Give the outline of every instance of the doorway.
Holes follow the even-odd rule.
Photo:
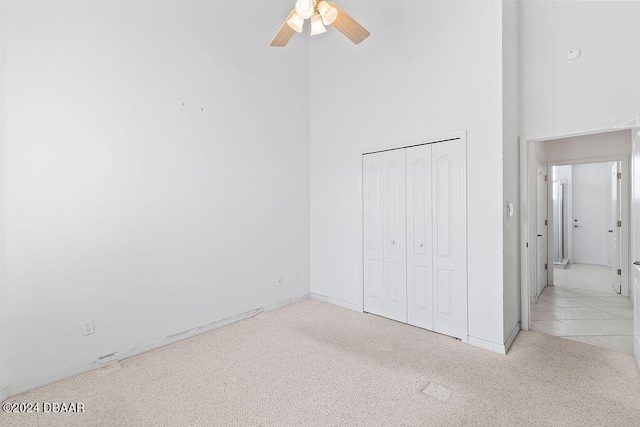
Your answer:
[[[522,259],[522,329],[533,329],[565,338],[629,353],[633,352],[635,330],[633,320],[635,313],[631,289],[632,258],[630,254],[631,222],[631,170],[632,136],[636,131],[612,128],[589,132],[555,136],[527,137],[521,138],[521,232],[523,248]],[[546,284],[540,280],[543,262],[548,266]],[[544,185],[547,195],[539,187],[545,166],[547,179]],[[546,238],[548,244],[546,263],[541,242]],[[598,183],[586,181],[597,169]],[[634,175],[639,169],[640,163],[634,164]]]
[[[549,199],[551,210],[549,235],[553,249],[553,283],[539,294],[538,299],[531,304],[531,328],[548,334],[628,353],[633,353],[633,313],[631,300],[621,295],[622,259],[626,258],[628,241],[622,242],[623,205],[628,207],[628,198],[622,192],[623,175],[628,180],[628,172],[623,172],[622,160],[601,162],[561,164],[557,161],[549,165],[552,193]]]

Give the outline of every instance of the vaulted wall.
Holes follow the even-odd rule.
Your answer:
[[[308,54],[306,38],[297,37],[285,51],[268,47],[275,28],[290,9],[290,3],[255,2],[249,15],[243,2],[140,0],[82,1],[9,0],[0,16],[6,25],[5,51],[7,124],[4,148],[6,263],[2,269],[8,280],[1,307],[9,313],[1,328],[10,334],[0,347],[8,356],[8,368],[1,381],[19,391],[66,372],[89,366],[100,357],[157,342],[171,335],[309,293],[309,211]],[[96,333],[83,337],[82,323],[93,319]],[[221,17],[242,17],[244,26],[240,30],[234,20]]]

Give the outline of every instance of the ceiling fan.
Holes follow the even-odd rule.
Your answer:
[[[310,19],[311,27],[311,36],[327,32],[325,26],[332,25],[342,33],[354,43],[359,44],[371,35],[370,33],[345,12],[332,2],[312,0],[297,0],[295,6],[270,44],[270,46],[277,47],[285,47],[289,41],[296,32],[301,33],[306,19]]]

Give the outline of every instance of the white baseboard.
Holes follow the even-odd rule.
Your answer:
[[[521,329],[521,325],[519,321],[516,326],[512,331],[509,336],[505,344],[499,344],[474,337],[470,336],[469,335],[468,344],[481,348],[489,350],[503,355],[506,355],[509,349],[513,343],[518,334]]]
[[[521,324],[519,321],[511,332],[504,346],[505,348],[505,354],[508,353],[508,352],[514,341],[521,329]]]
[[[475,337],[469,336],[468,344],[481,348],[495,352],[501,354],[506,354],[506,350],[504,345],[498,344]]]
[[[9,398],[36,388],[42,387],[55,382],[77,375],[102,367],[113,362],[122,360],[140,354],[195,336],[214,330],[233,323],[253,317],[258,314],[276,309],[287,305],[307,299],[311,296],[308,292],[300,296],[281,301],[234,316],[217,321],[176,334],[171,335],[156,341],[101,357],[93,361],[87,362],[70,367],[64,370],[44,377],[15,384],[9,386],[0,391],[0,402]]]
[[[521,324],[519,321],[509,336],[505,344],[498,344],[477,338],[469,336],[467,340],[463,339],[462,341],[468,344],[505,355],[508,351],[516,337],[521,329]],[[363,312],[363,307],[359,305],[330,297],[318,294],[312,292],[310,295],[311,298],[316,300],[328,303],[359,312]]]
[[[311,293],[310,296],[313,299],[331,304],[359,312],[363,312],[363,307],[357,304],[351,303],[330,297],[314,293]]]
[[[636,359],[637,363],[640,369],[640,337],[639,335],[635,335],[634,338],[634,352]]]

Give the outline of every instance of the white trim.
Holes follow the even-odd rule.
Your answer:
[[[258,314],[269,311],[310,298],[310,293],[306,293],[300,296],[284,300],[234,316],[163,338],[157,341],[121,351],[105,356],[99,358],[93,361],[79,364],[50,375],[16,384],[10,385],[0,392],[0,401],[36,388],[42,387],[64,379],[90,371],[104,366],[110,363],[121,360],[147,352],[195,336],[256,316]]]
[[[505,354],[509,351],[514,341],[519,333],[521,329],[521,324],[522,323],[518,322],[510,334],[504,346],[505,348]]]
[[[640,231],[637,220],[640,214],[639,209],[638,195],[640,191],[637,178],[640,172],[640,159],[638,150],[640,141],[640,127],[631,128],[632,136],[632,147],[630,167],[631,175],[630,183],[631,185],[630,194],[631,198],[630,227],[632,231],[630,238],[630,257],[631,261],[640,259],[639,247],[640,235]],[[638,328],[640,327],[639,311],[640,293],[640,287],[638,273],[638,268],[634,262],[631,268],[630,274],[632,286],[631,298],[633,305],[634,331],[634,354],[638,365],[640,368],[640,332]]]
[[[363,313],[363,307],[357,304],[348,302],[338,299],[322,295],[315,293],[311,293],[309,298],[316,300],[334,305],[355,311]]]
[[[488,350],[504,355],[506,355],[520,331],[522,329],[519,321],[512,331],[507,339],[505,344],[498,344],[478,338],[470,336],[468,338],[468,344],[484,349]]]
[[[405,142],[401,145],[385,145],[378,147],[365,150],[361,150],[360,155],[362,156],[379,152],[410,148],[417,146],[449,141],[458,138],[463,139],[467,139],[467,130],[448,133],[441,133],[428,136],[419,140]]]
[[[469,342],[469,298],[468,294],[469,278],[468,269],[469,255],[468,250],[469,246],[468,223],[468,154],[467,131],[457,132],[463,146],[463,150],[464,154],[463,159],[464,163],[463,174],[463,204],[462,208],[463,214],[463,229],[462,233],[464,238],[464,260],[463,264],[465,283],[466,283],[465,290],[466,309],[465,318],[466,328],[462,338],[462,342],[468,344]]]
[[[549,263],[549,260],[553,260],[553,255],[552,238],[549,238],[549,233],[553,211],[553,205],[549,202],[552,197],[552,188],[551,184],[552,180],[550,174],[548,163],[544,160],[541,160],[538,156],[537,160],[538,164],[543,166],[545,176],[547,205],[546,219],[547,225],[545,228],[546,232],[545,240],[546,240],[547,269],[545,274],[546,278],[541,289],[539,295],[537,291],[539,285],[537,276],[538,272],[537,257],[536,255],[536,264],[535,268],[536,274],[535,298],[537,304],[537,300],[544,290],[553,280],[553,263]],[[536,208],[536,225],[538,220],[537,216],[538,212]],[[536,203],[538,195],[536,191]],[[536,227],[536,234],[537,232],[537,225]],[[536,180],[536,186],[537,184],[537,178]]]
[[[595,128],[590,130],[576,131],[571,131],[555,133],[536,134],[532,135],[523,136],[519,139],[529,142],[529,143],[547,141],[575,137],[589,135],[619,131],[625,129],[619,129],[614,125],[611,126]]]
[[[529,305],[530,307],[529,264],[530,258],[528,248],[528,241],[530,238],[529,222],[528,217],[529,213],[528,206],[529,174],[528,159],[528,141],[525,137],[521,137],[519,150],[520,152],[520,180],[520,237],[519,235],[521,248],[520,252],[521,296],[520,306],[521,322],[521,328],[528,331],[530,327],[530,320]]]
[[[506,356],[506,346],[502,344],[498,344],[478,338],[470,336],[468,338],[468,344],[477,347],[495,352]]]
[[[632,128],[640,126],[640,116],[637,116],[619,125],[614,126],[617,129],[632,129]]]
[[[637,363],[640,369],[640,336],[636,334],[634,338],[634,345],[635,347],[634,352]]]
[[[359,160],[359,168],[358,172],[359,186],[358,190],[359,192],[358,197],[359,211],[358,209],[359,216],[358,220],[360,221],[361,226],[359,230],[360,234],[358,239],[361,244],[359,250],[359,257],[358,261],[360,267],[358,272],[359,274],[358,280],[361,285],[358,290],[359,311],[364,313],[364,304],[365,294],[364,289],[365,265],[364,230],[365,226],[364,221],[364,176],[363,178],[364,170],[364,154],[360,153]]]

